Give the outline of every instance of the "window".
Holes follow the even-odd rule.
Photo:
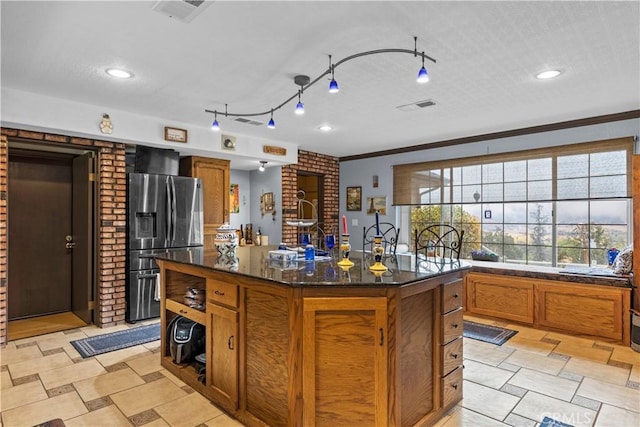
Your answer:
[[[551,266],[607,264],[607,249],[612,247],[623,248],[631,242],[632,204],[630,193],[632,138],[627,138],[512,153],[435,162],[394,166],[394,205],[410,206],[410,215],[404,216],[410,223],[408,229],[421,229],[431,224],[446,223],[465,230],[462,257],[469,258],[472,250],[483,250],[497,254],[503,262]]]

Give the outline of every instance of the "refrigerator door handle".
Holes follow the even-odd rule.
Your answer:
[[[172,176],[170,176],[171,187],[172,197],[171,202],[172,200],[172,214],[171,218],[172,228],[172,232],[171,241],[173,246],[176,239],[177,225],[177,216],[176,195],[175,182]]]
[[[172,222],[172,214],[171,210],[172,204],[172,198],[171,191],[169,183],[169,177],[166,178],[166,183],[165,187],[166,191],[166,198],[165,202],[166,218],[165,228],[166,232],[165,237],[165,247],[169,247],[171,242]]]
[[[156,279],[157,277],[157,275],[155,274],[138,274],[137,277],[139,279]]]

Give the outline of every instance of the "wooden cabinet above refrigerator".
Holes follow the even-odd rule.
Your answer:
[[[180,159],[180,175],[201,178],[203,185],[203,204],[204,226],[204,245],[205,249],[215,249],[214,240],[216,233],[216,229],[221,225],[229,221],[229,211],[230,171],[230,162],[226,160],[194,156],[188,156]]]

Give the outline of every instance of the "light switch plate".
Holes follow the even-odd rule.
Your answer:
[[[352,218],[352,226],[358,226],[358,219],[356,218]]]

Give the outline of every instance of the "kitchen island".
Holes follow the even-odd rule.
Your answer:
[[[388,271],[374,273],[368,267],[373,263],[368,254],[351,252],[352,268],[340,268],[334,258],[283,263],[268,259],[270,247],[240,247],[234,257],[220,256],[212,250],[197,258],[187,252],[167,253],[157,259],[161,272],[161,365],[246,425],[295,426],[405,426],[433,424],[462,399],[462,309],[463,279],[470,266],[457,260],[418,261],[410,254],[383,259]],[[175,316],[183,316],[205,326],[206,374],[200,375],[193,363],[177,364],[172,360],[166,327]],[[205,295],[201,306],[190,304],[185,295],[190,287]]]

